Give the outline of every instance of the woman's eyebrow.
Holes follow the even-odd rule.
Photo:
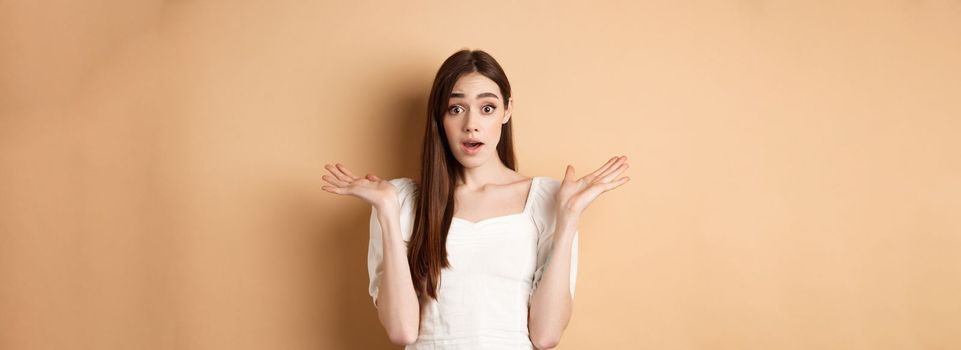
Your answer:
[[[485,92],[477,95],[477,98],[490,97],[494,97],[495,99],[499,99],[499,98],[496,94],[489,92]],[[466,96],[462,93],[452,93],[450,98],[462,98]]]

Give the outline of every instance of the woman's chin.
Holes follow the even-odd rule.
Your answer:
[[[460,163],[461,163],[463,167],[468,168],[472,168],[477,167],[483,164],[487,161],[487,157],[482,154],[470,155],[461,154],[457,158]]]

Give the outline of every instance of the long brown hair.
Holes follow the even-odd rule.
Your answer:
[[[454,190],[456,182],[463,177],[463,167],[454,156],[449,145],[443,123],[452,89],[460,76],[475,71],[494,81],[498,85],[505,105],[511,98],[511,88],[503,69],[491,55],[481,50],[465,50],[454,53],[445,60],[437,72],[429,97],[421,161],[421,174],[412,235],[408,244],[407,254],[414,287],[420,301],[428,297],[436,299],[442,269],[450,266],[447,256],[446,241],[454,210]],[[516,161],[513,149],[511,119],[502,125],[501,138],[497,146],[497,153],[504,165],[516,171]]]

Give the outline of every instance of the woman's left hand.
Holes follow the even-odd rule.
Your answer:
[[[568,164],[565,176],[556,195],[557,210],[558,216],[556,220],[566,222],[575,222],[579,221],[580,216],[590,203],[594,201],[600,194],[614,189],[628,182],[630,178],[626,176],[613,180],[620,174],[628,168],[627,156],[612,157],[608,162],[593,172],[579,179],[575,179],[574,167]]]

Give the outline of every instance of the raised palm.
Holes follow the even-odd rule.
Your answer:
[[[337,163],[336,165],[325,164],[325,168],[332,174],[321,176],[324,180],[332,185],[321,186],[324,191],[342,195],[351,195],[362,199],[374,206],[379,208],[396,202],[397,195],[396,190],[392,184],[388,181],[368,173],[365,177],[357,177],[342,164]]]
[[[591,203],[602,193],[615,189],[630,180],[627,176],[615,179],[618,175],[628,168],[627,156],[612,157],[608,162],[595,171],[575,181],[574,167],[568,165],[562,183],[556,195],[556,202],[558,206],[558,215],[563,219],[577,219],[587,207]]]

